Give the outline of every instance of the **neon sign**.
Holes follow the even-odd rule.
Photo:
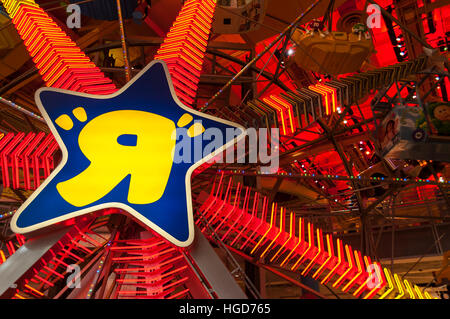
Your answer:
[[[50,88],[41,88],[36,94],[36,102],[62,151],[62,161],[47,179],[18,210],[11,222],[11,229],[17,233],[27,233],[75,217],[106,208],[114,207],[125,210],[143,224],[151,228],[174,244],[184,247],[193,242],[193,222],[190,183],[190,178],[193,170],[244,136],[244,129],[236,124],[195,111],[182,104],[176,96],[166,64],[158,60],[151,63],[120,90],[110,95],[92,95]],[[199,160],[176,162],[174,158],[176,142],[174,131],[185,126],[192,145],[197,143],[205,129],[214,128],[224,133],[228,128],[238,132],[237,136],[227,136],[221,145]]]

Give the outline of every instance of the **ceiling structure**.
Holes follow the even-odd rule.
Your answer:
[[[195,171],[191,181],[195,224],[212,247],[249,298],[445,298],[447,289],[450,216],[449,118],[440,121],[434,110],[439,107],[450,114],[448,99],[450,86],[447,60],[450,43],[450,5],[447,0],[425,1],[291,0],[203,1],[197,0],[121,1],[121,16],[117,12],[117,0],[82,0],[80,28],[69,28],[67,6],[78,1],[35,1],[4,0],[0,23],[0,153],[2,169],[2,193],[0,199],[0,263],[6,264],[22,246],[33,242],[33,237],[12,234],[9,223],[16,210],[57,166],[62,155],[34,101],[35,90],[45,86],[106,95],[122,87],[151,61],[158,59],[167,62],[178,98],[190,108],[239,124],[248,129],[278,128],[280,136],[248,141],[243,162],[205,164]],[[221,292],[193,252],[175,247],[116,208],[77,222],[54,239],[53,244],[16,279],[17,286],[0,293],[5,298],[218,298]],[[412,110],[424,113],[423,119],[411,117],[418,135],[402,144],[388,134],[388,121]],[[248,161],[252,142],[269,149],[278,141],[279,169],[264,173],[261,157],[255,164]],[[65,284],[68,264],[79,264],[82,274],[82,289],[73,290]],[[55,45],[65,33],[64,46],[79,48],[80,60],[74,61]],[[371,28],[365,27],[372,13],[369,3],[379,5],[381,14],[373,18]],[[54,35],[32,32],[51,20]],[[36,46],[42,41],[50,43],[45,55]],[[76,62],[83,66],[79,74],[74,71]],[[396,127],[410,125],[399,120]]]

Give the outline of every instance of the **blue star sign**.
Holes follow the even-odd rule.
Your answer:
[[[118,208],[127,212],[145,226],[149,227],[174,244],[183,247],[189,246],[194,238],[193,212],[191,194],[191,175],[194,169],[215,156],[244,136],[244,128],[237,124],[195,111],[182,104],[176,96],[166,64],[156,59],[116,93],[107,96],[86,94],[51,88],[41,88],[36,93],[36,102],[62,151],[62,160],[55,170],[18,210],[11,222],[11,229],[17,233],[27,233],[86,214],[106,208]],[[194,149],[209,129],[219,130],[224,137],[219,146],[193,160],[176,161],[177,146],[184,135],[183,144]],[[194,154],[184,147],[182,157],[192,159]],[[225,132],[231,129],[238,133],[233,136]],[[183,129],[186,134],[178,134]]]

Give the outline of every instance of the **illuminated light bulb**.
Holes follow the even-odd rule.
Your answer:
[[[403,51],[399,53],[401,54],[399,55],[404,56],[405,54],[405,52]]]
[[[435,77],[436,81],[439,81],[441,79],[439,78],[441,77],[437,76]]]
[[[401,41],[401,39],[402,38],[398,37],[396,39],[397,42]]]
[[[292,48],[289,48],[287,52],[288,57],[289,56],[292,56],[295,52]]]
[[[369,155],[370,153],[370,151],[366,151],[366,155]]]
[[[343,123],[346,124],[347,124],[347,120],[343,120]]]

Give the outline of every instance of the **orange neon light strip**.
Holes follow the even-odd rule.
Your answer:
[[[329,93],[325,91],[324,90],[312,85],[311,84],[308,88],[313,91],[322,95],[323,96],[323,100],[325,103],[325,114],[330,116],[331,112],[329,105],[329,101],[328,96]]]
[[[299,221],[299,235],[297,244],[294,247],[285,258],[280,265],[281,266],[283,266],[289,259],[292,254],[294,254],[299,246],[304,240],[303,238],[304,236],[304,223],[302,218],[300,216]]]
[[[337,97],[336,89],[334,88],[332,88],[324,84],[319,84],[321,83],[317,84],[316,83],[316,87],[320,88],[330,93],[331,94],[332,112],[336,112],[338,104]]]
[[[291,129],[291,133],[294,133],[295,131],[294,123],[292,114],[293,112],[292,105],[280,97],[279,96],[271,95],[271,98],[276,102],[285,107],[288,113],[290,127]]]
[[[281,234],[284,229],[283,227],[285,215],[284,208],[282,207],[280,211],[280,221],[279,226],[280,224],[279,230],[276,236],[275,237],[266,248],[262,254],[261,253],[260,258],[263,258],[264,256],[270,248],[276,241]]]
[[[405,295],[405,291],[402,284],[400,279],[399,278],[397,274],[394,274],[394,279],[396,283],[399,293],[395,298],[396,299],[400,299]]]
[[[110,79],[106,78],[103,74],[76,45],[54,21],[50,18],[46,12],[42,9],[32,0],[1,0],[12,21],[16,28],[47,86],[69,89],[87,93],[98,94],[111,94],[117,89]],[[82,79],[94,73],[100,82],[86,82]],[[56,83],[60,78],[64,78],[64,82],[60,82]]]
[[[370,272],[367,279],[357,288],[353,294],[354,296],[358,296],[362,293],[363,289],[367,288],[368,284],[372,279],[373,275],[373,272]],[[371,263],[369,261],[367,256],[364,256],[364,261],[366,265],[366,269],[368,269]]]
[[[44,294],[36,289],[32,287],[27,284],[24,285],[24,286],[34,292],[41,296],[45,295]]]
[[[291,268],[291,270],[295,270],[300,263],[310,250],[313,247],[314,243],[313,225],[309,222],[307,227],[308,231],[308,247],[300,257],[297,261]]]
[[[250,254],[253,254],[258,247],[266,237],[268,233],[272,230],[273,226],[274,218],[274,211],[276,211],[275,207],[275,203],[272,203],[271,215],[269,228],[267,230],[254,247],[251,251]]]
[[[232,205],[232,200],[228,199],[226,207],[215,213],[216,222],[212,221],[212,224],[220,223],[234,229],[239,230],[239,234],[245,233],[246,241],[240,248],[241,251],[247,242],[253,243],[251,254],[266,245],[263,253],[258,256],[262,258],[273,252],[270,262],[276,261],[283,254],[288,254],[279,265],[284,268],[294,255],[298,259],[290,269],[295,271],[305,261],[310,260],[300,273],[306,276],[315,265],[319,266],[313,275],[316,280],[323,272],[327,273],[320,283],[325,284],[336,275],[337,279],[333,284],[334,289],[346,283],[341,291],[348,292],[354,285],[358,285],[353,293],[357,298],[364,292],[361,298],[368,299],[378,296],[382,299],[390,296],[397,283],[399,293],[396,298],[403,298],[407,290],[409,296],[416,298],[432,298],[429,294],[420,291],[408,282],[401,283],[395,273],[393,281],[391,275],[377,263],[371,263],[369,256],[362,256],[360,251],[354,250],[348,245],[344,245],[341,239],[337,239],[337,256],[334,256],[333,239],[330,234],[326,234],[327,252],[325,250],[321,229],[315,228],[309,221],[307,226],[308,236],[307,244],[305,240],[304,220],[299,217],[299,224],[298,239],[295,235],[295,217],[291,211],[289,223],[289,233],[287,233],[284,220],[285,208],[280,208],[280,229],[275,229],[276,211],[276,206],[272,205],[272,210],[270,221],[266,221],[266,211],[264,207],[261,216],[255,215],[254,211],[250,214],[246,205],[232,216],[227,215]],[[218,206],[222,207],[221,202],[223,197],[221,194]],[[230,246],[239,242],[234,238]],[[314,239],[317,235],[317,245],[314,244]],[[365,265],[372,266],[366,270]],[[268,205],[265,200],[263,206]],[[205,207],[211,202],[208,200]]]
[[[327,234],[326,235],[326,240],[327,244],[328,256],[324,263],[319,267],[313,275],[312,278],[315,279],[319,276],[320,276],[323,271],[328,264],[330,260],[334,257],[333,247],[333,243],[331,237],[331,235]]]
[[[385,276],[388,284],[388,288],[386,290],[379,298],[379,299],[383,299],[387,297],[394,289],[393,277],[392,276],[390,272],[387,268],[382,269],[384,270]]]
[[[363,271],[362,264],[362,260],[361,253],[358,251],[354,251],[354,254],[357,267],[358,270],[354,277],[342,288],[342,291],[347,292],[358,278],[362,275]]]
[[[404,282],[406,289],[410,297],[410,299],[416,299],[416,298],[414,294],[414,292],[408,280],[405,279]]]
[[[306,275],[310,270],[310,266],[311,268],[318,257],[322,252],[323,240],[322,230],[320,229],[316,229],[318,245],[318,250],[316,254],[311,260],[309,264],[305,267],[301,274],[304,275]]]
[[[348,265],[349,265],[347,270],[334,282],[332,286],[334,287],[338,287],[342,281],[346,278],[348,273],[354,268],[353,263],[352,248],[347,245],[345,245],[345,250],[346,252]]]
[[[173,82],[175,90],[179,99],[186,104],[192,106],[194,102],[200,78],[200,73],[202,66],[211,29],[216,3],[211,0],[188,0],[184,4],[175,21],[169,31],[163,43],[157,52],[155,59],[159,59],[163,60],[167,63],[171,76],[179,80]],[[196,71],[191,72],[192,69]]]
[[[268,98],[263,98],[263,101],[268,104],[268,105],[272,107],[280,114],[282,126],[283,131],[283,135],[286,135],[286,128],[284,116],[284,112],[283,111],[275,102]]]
[[[291,240],[294,235],[295,229],[295,224],[294,222],[295,220],[293,212],[291,212],[290,215],[290,226],[289,228],[290,230],[288,239],[284,242],[278,250],[272,257],[269,262],[273,262],[281,251],[283,251],[283,250],[287,243]]]
[[[337,239],[337,247],[338,257],[338,261],[336,264],[328,274],[322,279],[321,284],[327,283],[332,277],[338,268],[340,265],[341,267],[343,254],[342,241],[339,239]]]
[[[6,260],[6,258],[4,253],[0,248],[0,259],[1,263],[0,264],[4,263]]]

